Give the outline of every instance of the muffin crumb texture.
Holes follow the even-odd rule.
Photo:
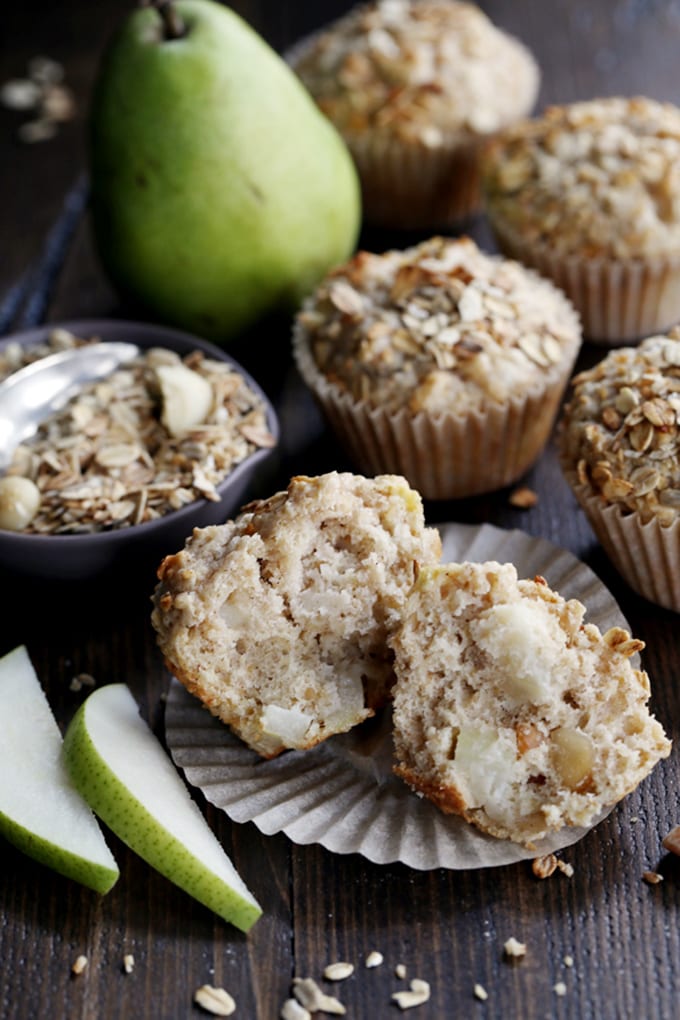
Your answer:
[[[655,518],[663,528],[675,523],[680,505],[680,448],[678,427],[680,412],[680,330],[676,328],[667,335],[650,337],[636,348],[624,348],[611,352],[593,368],[579,374],[573,381],[574,388],[561,422],[561,453],[563,466],[578,484],[599,495],[603,503],[616,505],[624,514],[637,513],[643,525]]]
[[[528,244],[547,244],[557,255],[575,254],[586,258],[631,259],[680,254],[680,108],[643,97],[629,98],[613,97],[548,108],[540,117],[508,127],[492,147],[484,165],[484,191],[492,220],[503,235],[508,229]]]
[[[553,830],[590,824],[599,813],[629,793],[671,749],[661,726],[648,712],[649,677],[629,661],[644,645],[616,626],[602,635],[596,626],[583,623],[585,608],[576,600],[565,601],[540,578],[519,581],[514,565],[493,563],[443,565],[423,568],[407,605],[400,630],[392,637],[398,681],[394,689],[394,735],[398,774],[446,812],[455,813],[496,837],[512,839],[529,847]]]
[[[162,562],[152,619],[170,670],[245,742],[267,758],[287,748],[307,748],[366,719],[384,702],[394,678],[387,636],[395,627],[420,564],[438,561],[442,545],[435,529],[425,528],[420,496],[399,476],[371,478],[333,473],[316,478],[294,477],[286,491],[247,506],[235,521],[195,531],[182,551]]]

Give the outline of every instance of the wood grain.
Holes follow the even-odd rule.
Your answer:
[[[680,767],[677,752],[582,842],[563,853],[575,871],[540,882],[525,865],[486,871],[419,873],[398,865],[379,867],[357,856],[339,857],[315,846],[295,846],[282,836],[264,837],[252,825],[236,826],[195,795],[209,822],[265,908],[264,916],[247,938],[225,925],[158,875],[112,837],[122,879],[104,899],[48,872],[3,843],[0,882],[0,1016],[5,1020],[52,1016],[72,1020],[115,1017],[178,1019],[200,1014],[192,1004],[193,989],[204,983],[223,984],[237,998],[239,1018],[273,1020],[295,975],[320,977],[325,964],[343,958],[357,965],[352,977],[332,988],[347,1006],[347,1016],[367,1020],[398,1015],[389,997],[416,975],[431,982],[432,999],[413,1013],[418,1017],[578,1018],[582,1020],[673,1020],[680,1000],[680,860],[661,853],[661,837],[680,820]],[[36,0],[24,0],[0,12],[0,79],[22,74],[27,59],[41,51],[62,60],[78,97],[79,116],[52,142],[24,148],[15,141],[16,115],[0,110],[0,205],[4,233],[0,254],[0,299],[37,262],[67,193],[85,166],[85,125],[88,96],[104,42],[129,5],[127,0],[69,0],[48,10]],[[162,694],[168,682],[147,618],[153,576],[64,590],[6,578],[1,652],[25,641],[62,726],[83,697],[69,690],[70,678],[85,670],[100,682],[127,681],[154,730],[162,737]],[[589,3],[494,0],[481,5],[499,24],[521,36],[536,53],[544,70],[540,103],[635,91],[680,103],[680,3],[655,0],[593,0]],[[525,512],[511,508],[507,492],[456,504],[427,505],[430,521],[485,521],[538,534],[571,550],[595,570],[616,595],[635,632],[648,642],[643,659],[653,681],[655,710],[675,740],[680,738],[677,617],[645,602],[626,589],[607,561],[563,480],[551,445],[524,481],[539,494],[538,506]],[[285,427],[274,485],[300,470],[309,473],[348,466],[291,367],[287,321],[268,324],[235,346],[235,354],[257,375],[278,406]],[[102,275],[83,219],[50,297],[49,319],[128,314]],[[263,0],[235,5],[279,50],[348,7],[347,3],[281,5]],[[527,956],[517,963],[504,960],[503,944],[511,935],[528,944]],[[385,954],[384,966],[368,971],[362,962],[373,948]],[[74,978],[69,967],[81,952],[90,958],[86,972]],[[666,880],[655,887],[641,881],[646,869],[659,869]],[[469,226],[475,236],[490,244],[486,223],[481,218]],[[395,239],[370,234],[362,242],[376,250]],[[133,974],[122,973],[123,954],[136,957]],[[489,991],[486,1004],[472,995],[476,981]],[[406,983],[394,975],[398,962],[407,965]],[[600,353],[585,348],[581,361],[591,363]],[[567,985],[564,998],[554,992],[557,982]]]

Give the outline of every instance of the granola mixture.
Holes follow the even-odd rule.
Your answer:
[[[258,448],[272,446],[275,441],[268,430],[264,405],[232,367],[196,351],[183,359],[168,349],[155,348],[146,350],[104,380],[85,386],[70,403],[43,423],[37,434],[17,448],[6,478],[26,478],[41,494],[34,516],[23,527],[24,532],[42,534],[75,534],[117,529],[156,519],[198,499],[220,500],[217,488],[234,467]],[[175,435],[162,423],[182,420],[187,410],[185,396],[195,401],[196,393],[178,393],[178,409],[172,409],[173,393],[163,391],[163,371],[180,365],[179,382],[194,381],[210,395],[201,420]],[[62,330],[54,330],[46,343],[29,349],[10,343],[0,353],[0,379],[47,354],[87,342]]]
[[[455,137],[471,138],[493,132],[532,109],[538,89],[539,71],[530,53],[520,42],[495,27],[476,5],[440,0],[425,0],[415,3],[404,0],[384,0],[356,7],[292,54],[292,65],[325,114],[348,136],[359,136],[368,131],[424,144],[428,148],[438,148]]]
[[[613,97],[548,108],[541,117],[508,128],[492,147],[488,156],[484,183],[490,214],[500,227],[514,232],[527,243],[547,243],[556,253],[620,259],[664,255],[680,252],[680,108],[641,97],[628,99]]]
[[[356,398],[390,410],[406,406],[414,415],[423,409],[433,413],[478,408],[490,401],[501,402],[563,372],[566,362],[570,364],[580,343],[579,321],[569,302],[552,285],[515,262],[484,254],[469,238],[452,240],[436,237],[413,248],[376,255],[364,251],[328,275],[298,315],[297,332],[306,339],[319,369],[329,380]]]
[[[563,462],[567,470],[575,470],[580,484],[590,487],[605,503],[616,504],[625,512],[637,512],[643,524],[655,517],[663,527],[676,521],[680,505],[680,330],[676,327],[668,335],[649,337],[638,348],[624,348],[613,351],[593,368],[575,377],[573,394],[564,412],[561,440]]]

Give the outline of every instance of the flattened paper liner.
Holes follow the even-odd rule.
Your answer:
[[[318,843],[335,853],[358,853],[378,864],[400,861],[413,869],[464,869],[505,865],[560,849],[579,841],[590,828],[568,828],[541,841],[534,851],[483,834],[459,818],[442,814],[432,803],[416,795],[392,773],[392,750],[389,713],[385,712],[348,733],[331,738],[309,752],[288,752],[271,761],[264,761],[237,738],[177,682],[172,682],[166,708],[166,741],[176,764],[184,770],[188,782],[202,791],[207,800],[237,822],[253,821],[264,834],[283,832],[296,844]],[[603,631],[613,626],[629,628],[614,599],[592,571],[571,554],[547,541],[516,531],[505,531],[489,525],[476,526],[450,524],[440,525],[444,561],[485,561],[514,562],[520,577],[544,576],[552,588],[567,598],[577,598],[587,606],[587,619]],[[607,816],[605,811],[593,824]]]

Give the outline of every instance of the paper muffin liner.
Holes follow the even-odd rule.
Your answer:
[[[623,511],[619,505],[607,503],[589,487],[579,482],[575,471],[565,469],[565,474],[600,543],[615,567],[629,586],[649,601],[676,612],[680,612],[680,521],[676,520],[671,526],[662,526],[656,517],[643,524],[637,513]]]
[[[500,249],[506,256],[514,258],[549,278],[566,293],[581,316],[584,336],[594,343],[610,347],[628,344],[658,332],[663,332],[680,320],[680,255],[641,259],[610,259],[561,254],[545,243],[531,243],[522,238],[489,207],[487,213]]]
[[[295,844],[317,844],[339,854],[358,853],[379,865],[399,861],[414,869],[466,869],[505,865],[553,852],[577,842],[609,813],[610,807],[585,828],[565,828],[540,841],[533,852],[511,841],[494,839],[455,816],[443,814],[430,801],[420,797],[392,773],[392,743],[388,710],[345,734],[332,737],[310,751],[286,753],[270,761],[264,760],[239,740],[178,683],[173,680],[166,707],[165,725],[167,743],[175,763],[183,770],[189,783],[202,791],[207,800],[237,822],[252,821],[263,834],[285,833]],[[613,597],[593,572],[566,550],[519,531],[504,531],[494,526],[441,525],[444,561],[514,562],[521,578],[541,575],[566,598],[577,598],[587,606],[587,619],[604,631],[614,626],[630,629]]]
[[[376,226],[409,230],[447,229],[462,222],[481,209],[480,170],[481,156],[488,139],[451,141],[432,148],[419,141],[385,137],[374,134],[361,137],[345,135],[345,140],[353,156],[361,182],[363,207],[366,220]]]
[[[400,473],[428,500],[443,500],[463,498],[499,489],[516,481],[532,466],[546,445],[580,345],[576,319],[574,344],[565,348],[562,361],[547,371],[543,380],[504,403],[489,401],[481,408],[432,414],[423,411],[413,414],[406,408],[391,410],[359,400],[327,379],[316,366],[304,328],[297,322],[294,329],[293,351],[300,374],[315,396],[327,419],[353,463],[365,474]]]

